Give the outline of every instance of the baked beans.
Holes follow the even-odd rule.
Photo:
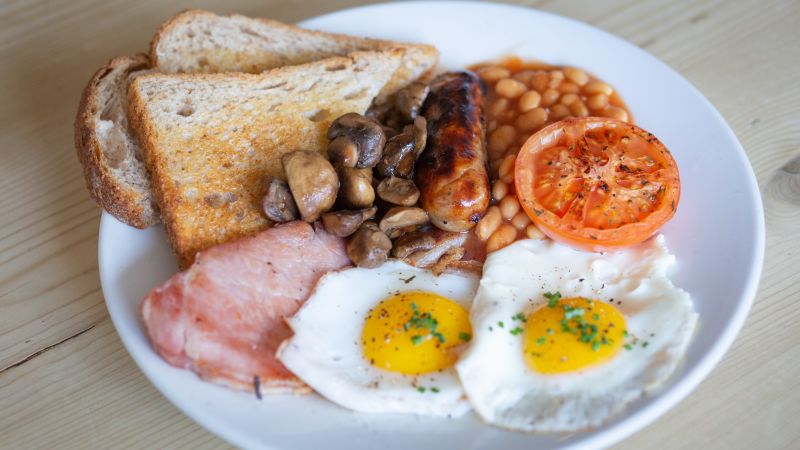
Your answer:
[[[588,95],[599,94],[603,94],[609,97],[613,92],[613,88],[608,84],[604,82],[597,80],[592,80],[585,84],[583,89],[584,93]]]
[[[529,84],[534,72],[530,70],[523,70],[523,71],[515,73],[512,77],[514,79],[521,82],[526,85]]]
[[[561,103],[553,105],[550,112],[550,116],[552,121],[557,121],[561,120],[570,116],[570,112],[569,107]]]
[[[537,107],[518,116],[515,122],[516,127],[526,132],[532,132],[541,129],[543,125],[547,122],[548,114],[547,110],[541,107]]]
[[[492,196],[495,201],[499,201],[505,197],[508,191],[508,185],[501,180],[496,180],[492,188]]]
[[[510,104],[509,100],[505,98],[498,98],[491,104],[488,111],[491,116],[495,118],[504,117],[509,108]]]
[[[527,86],[521,82],[510,78],[505,78],[497,82],[495,89],[496,94],[502,97],[512,99],[518,97],[527,91]]]
[[[486,248],[487,252],[495,251],[503,248],[509,245],[515,241],[517,237],[517,230],[511,225],[503,222],[489,238],[487,241]]]
[[[571,82],[564,82],[559,85],[558,90],[563,94],[576,94],[580,92],[580,87],[577,85]]]
[[[564,73],[560,70],[557,69],[550,71],[549,76],[548,87],[553,88],[558,88],[564,79]]]
[[[525,229],[525,234],[529,239],[542,240],[547,238],[544,234],[535,224],[531,223]]]
[[[559,99],[561,95],[557,90],[552,88],[548,88],[542,92],[541,97],[541,104],[546,107],[550,106],[556,103]]]
[[[493,205],[475,228],[476,235],[487,245],[487,251],[492,251],[505,247],[518,238],[545,239],[545,235],[529,218],[521,208],[515,194],[513,172],[514,162],[519,149],[531,135],[546,126],[569,117],[603,116],[633,123],[632,116],[614,88],[609,84],[576,67],[554,66],[536,62],[524,62],[518,58],[509,58],[500,62],[480,64],[472,68],[485,83],[487,90],[487,101],[486,116],[488,127],[487,147],[489,155]]]
[[[512,225],[519,230],[522,231],[531,223],[531,221],[527,214],[523,211],[519,211],[511,220]]]
[[[538,107],[541,101],[541,94],[534,90],[529,90],[523,94],[520,98],[518,102],[518,107],[521,112],[526,112]]]
[[[577,67],[563,67],[534,62],[524,62],[518,58],[509,58],[498,63],[479,64],[473,68],[485,83],[488,90],[488,121],[497,120],[497,128],[506,124],[515,126],[519,131],[534,132],[549,124],[565,118],[584,114],[611,117],[631,121],[630,115],[624,103],[611,85],[592,76],[584,70]],[[518,120],[518,118],[541,107],[546,116],[544,123],[530,130],[531,120]],[[582,104],[566,110],[556,105],[572,106],[579,99]],[[541,116],[543,111],[538,111],[537,115]]]
[[[576,94],[569,93],[571,94],[566,94],[561,97],[560,99],[560,103],[568,106],[575,102],[575,101],[579,100],[579,96]]]
[[[501,213],[501,215],[505,220],[509,221],[518,213],[520,209],[520,205],[515,196],[507,195],[502,200],[499,205]]]
[[[563,68],[563,72],[566,78],[567,78],[578,86],[582,86],[588,83],[589,79],[590,79],[587,73],[580,69],[572,67]]]
[[[571,114],[576,117],[586,117],[589,115],[589,111],[587,107],[582,100],[578,99],[569,104],[569,110]]]
[[[495,82],[501,79],[510,77],[511,73],[509,69],[497,66],[490,66],[479,69],[477,72],[480,78],[486,82]]]
[[[625,109],[615,106],[611,106],[611,105],[600,111],[600,115],[604,116],[618,120],[624,121],[628,121],[629,117],[629,113]]]
[[[476,224],[475,232],[478,238],[482,241],[487,241],[495,232],[502,222],[501,212],[497,206],[491,206],[487,211],[483,218]]]
[[[507,184],[513,183],[513,179],[514,173],[513,173],[515,158],[516,160],[516,152],[508,152],[501,164],[498,170],[498,174],[497,178],[503,181]]]
[[[494,154],[500,157],[505,156],[505,152],[514,141],[516,130],[512,125],[502,125],[497,128],[490,134],[488,142],[488,149],[490,154]]]
[[[601,111],[607,107],[609,103],[609,96],[603,93],[598,93],[588,97],[586,103],[589,108],[595,111]]]

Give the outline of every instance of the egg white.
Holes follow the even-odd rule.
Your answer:
[[[456,368],[471,403],[478,414],[489,423],[509,429],[534,432],[567,432],[597,427],[623,410],[627,404],[659,387],[674,371],[686,350],[697,321],[689,294],[671,284],[666,272],[675,261],[660,235],[636,247],[606,254],[581,252],[550,241],[523,240],[489,255],[471,313],[473,337],[470,347],[463,355]],[[629,351],[623,349],[609,361],[574,372],[545,375],[530,369],[523,360],[523,334],[513,335],[508,331],[521,323],[513,323],[512,316],[521,312],[527,316],[547,303],[543,293],[557,291],[565,298],[579,296],[608,302],[613,298],[613,304],[625,317],[629,340],[638,339]]]
[[[353,268],[327,274],[321,278],[311,296],[295,316],[287,320],[295,335],[282,344],[277,356],[288,369],[324,397],[344,407],[357,411],[375,413],[407,413],[438,416],[460,416],[471,409],[453,367],[429,374],[414,376],[388,371],[373,366],[365,359],[361,343],[361,335],[368,311],[382,301],[399,293],[413,291],[423,291],[441,295],[454,301],[469,311],[478,285],[478,277],[470,275],[445,273],[439,276],[398,261],[388,261],[376,269]],[[419,392],[418,386],[425,388],[425,392]],[[433,392],[430,387],[435,387],[439,392]]]

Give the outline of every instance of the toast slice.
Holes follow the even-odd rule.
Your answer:
[[[251,18],[240,15],[218,15],[202,10],[189,10],[178,14],[160,26],[151,43],[150,58],[160,71],[170,73],[211,73],[227,71],[251,73],[258,73],[271,68],[302,64],[334,56],[342,56],[359,51],[381,51],[399,47],[405,50],[402,66],[377,99],[378,103],[410,82],[423,76],[435,66],[438,60],[438,52],[433,46],[364,38],[309,30],[264,18]]]
[[[85,89],[75,122],[75,141],[80,161],[83,165],[88,189],[100,206],[123,222],[143,229],[159,221],[159,212],[152,201],[151,182],[148,172],[140,162],[144,157],[132,131],[128,130],[125,106],[129,79],[144,70],[171,73],[206,73],[239,72],[257,73],[282,66],[302,64],[334,56],[344,56],[355,51],[400,48],[404,50],[401,66],[377,95],[376,103],[382,103],[392,94],[412,81],[431,72],[438,60],[438,53],[434,47],[377,40],[307,30],[268,19],[256,19],[238,15],[224,16],[200,10],[190,10],[178,14],[160,26],[151,43],[149,65],[145,55],[124,56],[114,59],[97,71]],[[117,165],[120,152],[126,155],[121,166]],[[102,114],[106,111],[118,111],[121,104],[122,113]]]
[[[258,74],[150,74],[139,76],[132,82],[129,92],[129,119],[141,142],[146,163],[151,173],[154,191],[168,237],[182,269],[191,265],[197,252],[217,244],[259,231],[271,225],[261,211],[260,202],[265,192],[265,176],[284,177],[280,159],[283,154],[298,149],[326,152],[327,130],[334,119],[347,112],[364,113],[377,95],[400,69],[405,52],[401,48],[380,52],[357,52],[345,57],[335,57],[302,65],[285,67]]]
[[[128,126],[127,113],[127,87],[131,78],[147,71],[150,64],[146,54],[116,57],[96,72],[83,93],[75,123],[75,143],[79,159],[83,167],[86,184],[92,198],[107,211],[122,221],[139,229],[158,222],[159,218],[139,146]]]

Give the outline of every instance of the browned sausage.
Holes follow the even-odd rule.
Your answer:
[[[427,118],[428,130],[427,144],[416,165],[416,183],[420,190],[420,204],[429,214],[432,223],[441,229],[449,231],[464,231],[472,228],[481,218],[487,209],[490,199],[490,188],[486,165],[487,158],[484,142],[484,121],[483,114],[484,92],[479,78],[470,72],[449,72],[439,76],[431,83],[431,90],[420,112]]]

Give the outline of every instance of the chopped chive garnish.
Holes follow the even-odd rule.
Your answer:
[[[434,393],[438,393],[441,391],[436,387],[431,387],[430,390]]]
[[[645,348],[649,345],[649,342],[648,341],[645,341],[642,343],[642,347]]]
[[[536,340],[536,344],[538,345],[542,345],[546,343],[546,337],[542,336]]]
[[[565,307],[565,317],[567,320],[572,319],[576,317],[582,317],[584,314],[584,309],[582,308],[571,308],[567,311]]]
[[[550,335],[554,333],[554,332],[555,331],[550,328],[549,327],[546,331],[547,334]]]
[[[522,312],[521,312],[517,314],[513,316],[512,315],[512,320],[518,320],[516,321],[526,322],[527,320],[525,316]]]
[[[593,314],[593,320],[595,321],[599,321],[600,318],[598,314]]]
[[[461,332],[459,334],[459,339],[465,342],[469,342],[471,339],[471,333]]]
[[[422,386],[417,386],[416,390],[420,393],[424,393],[426,390],[426,388]]]
[[[410,305],[412,312],[412,316],[403,326],[404,331],[408,331],[410,328],[427,330],[428,334],[439,340],[441,344],[445,342],[445,338],[441,333],[437,331],[438,321],[432,317],[430,313],[420,313],[417,304],[413,302]],[[423,340],[425,336],[421,336],[417,335],[410,338],[415,345],[419,345]]]
[[[561,331],[567,333],[576,334],[576,329],[573,328],[569,326],[569,321],[563,318],[560,322],[561,327]]]
[[[632,346],[629,344],[623,344],[625,345],[623,347],[627,350],[632,350]]]
[[[504,327],[504,322],[502,321],[498,321],[498,326],[502,328]]]
[[[509,331],[512,335],[518,335],[522,333],[523,331],[523,329],[519,327],[515,327]]]
[[[556,293],[547,292],[543,294],[544,296],[548,301],[548,307],[552,308],[556,307],[561,296],[560,292],[554,292]]]
[[[592,342],[592,350],[594,351],[598,351],[600,346],[600,342],[596,340]]]

